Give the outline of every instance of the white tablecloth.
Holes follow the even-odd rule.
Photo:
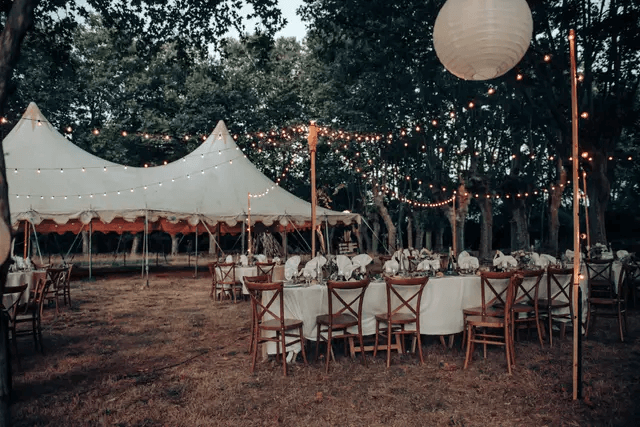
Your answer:
[[[235,267],[235,279],[241,281],[243,285],[243,294],[249,294],[244,284],[244,276],[255,276],[258,274],[256,265],[252,266],[245,266],[247,267],[239,266]],[[277,265],[274,267],[272,281],[284,281],[284,265]],[[220,275],[219,269],[217,272]]]
[[[27,288],[24,293],[20,302],[25,304],[28,300],[30,291],[32,290],[39,279],[46,280],[46,270],[34,270],[30,271],[26,271],[8,272],[6,286],[11,287],[27,284]],[[3,302],[6,308],[14,302],[15,293],[14,295],[5,295],[3,298]]]
[[[446,335],[458,333],[463,331],[463,309],[480,306],[482,302],[480,276],[476,275],[468,276],[447,276],[440,278],[430,278],[423,293],[420,312],[421,333],[425,335]],[[285,317],[303,320],[303,335],[310,340],[316,341],[316,316],[326,314],[328,309],[328,291],[325,285],[313,285],[308,287],[285,287],[284,293]],[[364,335],[375,335],[375,314],[386,313],[387,307],[385,282],[379,281],[370,284],[365,294],[363,304],[363,319],[362,326]],[[546,275],[541,279],[539,291],[539,298],[545,298],[547,293]],[[508,282],[504,280],[502,286],[497,285],[497,290],[504,289]],[[268,353],[275,353],[275,346],[269,346]],[[586,281],[582,281],[581,285],[586,291]],[[270,298],[269,292],[264,294],[263,298]],[[534,281],[534,278],[526,278],[525,285],[527,281]],[[570,276],[565,276],[565,282],[569,280]],[[587,295],[583,291],[583,302]],[[411,294],[410,290],[406,293]]]

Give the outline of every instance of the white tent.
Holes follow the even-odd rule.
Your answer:
[[[205,223],[205,228],[220,226],[221,232],[239,233],[248,213],[248,193],[261,197],[251,197],[251,223],[261,223],[275,230],[309,227],[311,222],[311,205],[282,189],[258,170],[235,144],[224,123],[220,121],[212,133],[196,150],[179,160],[165,165],[146,168],[130,167],[103,160],[79,148],[54,129],[35,104],[31,103],[20,121],[4,140],[4,146],[12,223],[14,227],[27,220],[42,232],[78,232],[91,222],[94,231],[143,231],[145,216],[149,221],[152,230],[163,230],[172,234],[193,231],[196,225]],[[361,221],[359,215],[317,208],[317,223],[327,222],[332,225],[339,223],[348,224]]]

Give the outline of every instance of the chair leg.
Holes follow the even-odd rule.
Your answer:
[[[587,312],[587,316],[585,329],[585,333],[584,335],[585,339],[588,339],[588,335],[591,321],[591,305],[588,301]]]
[[[252,356],[251,373],[253,373],[254,372],[257,359],[257,356],[259,344],[259,335],[260,331],[258,325],[256,325],[256,327],[253,332],[253,337],[254,345],[252,351]]]
[[[618,308],[618,312],[617,316],[619,333],[621,342],[624,342],[624,337],[623,324],[622,313],[619,307]]]
[[[376,327],[375,338],[373,355],[374,359],[376,357],[379,343],[379,322],[380,321],[376,320]]]
[[[423,352],[422,349],[421,340],[421,336],[419,328],[419,326],[416,332],[416,339],[418,348],[418,352],[421,366],[423,364],[424,364]]]
[[[316,341],[315,352],[315,360],[317,363],[319,356],[319,349],[321,338],[321,325],[317,323],[316,326],[317,333],[316,337],[317,337]]]
[[[364,341],[363,337],[361,324],[359,322],[358,327],[358,335],[360,347],[360,350],[362,358],[363,363],[366,368],[367,364],[364,346]]]
[[[302,327],[299,327],[299,335],[300,339],[301,351],[305,367],[308,366],[308,363],[306,355],[305,344],[305,340],[303,334]]]
[[[387,324],[387,363],[386,365],[388,369],[390,367],[391,355],[391,344],[392,330],[392,326],[390,322],[390,318]],[[397,341],[397,336],[396,339]]]
[[[331,346],[332,342],[332,328],[328,326],[327,335],[327,339],[326,360],[326,365],[325,370],[327,374],[329,371],[329,365],[331,357],[332,350]]]
[[[463,333],[461,345],[461,349],[464,350],[465,348],[465,343],[467,334],[466,325],[466,315],[463,314],[463,325],[465,326],[463,329]]]
[[[549,339],[549,343],[551,349],[553,346],[553,317],[551,313],[551,309],[549,309],[547,313],[548,313],[548,321]]]
[[[467,369],[469,363],[471,359],[471,344],[473,337],[473,332],[472,327],[465,325],[466,348],[466,352],[464,364],[463,369]],[[467,328],[469,329],[467,332]]]
[[[287,365],[286,344],[286,336],[285,331],[281,330],[280,332],[281,344],[282,356],[281,354],[283,366],[283,373],[286,378],[287,374]]]

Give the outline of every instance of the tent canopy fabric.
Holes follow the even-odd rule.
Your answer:
[[[291,227],[309,228],[311,220],[311,205],[281,188],[263,174],[249,161],[230,135],[223,121],[219,122],[207,139],[193,152],[174,162],[160,166],[144,168],[127,166],[106,161],[81,149],[58,132],[41,113],[35,103],[31,103],[18,123],[4,140],[4,147],[12,225],[16,228],[22,221],[28,221],[42,232],[56,231],[61,232],[78,230],[90,222],[99,226],[100,231],[142,231],[145,218],[159,230],[193,230],[196,225],[202,224],[213,232],[212,227],[220,225],[223,232],[239,232],[248,215],[249,194],[255,195],[250,200],[252,224],[259,222],[272,229],[283,231]],[[360,223],[360,215],[317,208],[316,223],[327,221],[330,225]]]

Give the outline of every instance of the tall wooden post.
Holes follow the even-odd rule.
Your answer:
[[[587,256],[591,247],[590,240],[590,230],[588,210],[587,186],[586,179],[586,172],[583,172],[582,176],[583,180],[583,191],[584,197],[583,195],[584,200],[583,202],[584,206],[585,220],[586,226],[587,248]]]
[[[26,259],[27,259],[28,253],[29,237],[28,228],[28,221],[25,221],[24,224],[24,254],[23,258]]]
[[[581,267],[579,208],[579,183],[578,168],[579,158],[578,135],[578,115],[577,92],[576,54],[575,49],[575,32],[572,28],[569,33],[570,56],[571,70],[571,90],[572,122],[572,166],[573,172],[572,176],[573,192],[573,218],[574,228],[573,232],[574,236],[573,285],[572,301],[573,307],[573,400],[577,400],[581,397],[579,391],[580,387],[579,368],[580,363],[579,356],[579,336],[582,332],[582,326],[580,320],[583,314],[578,312],[579,305],[578,300],[580,281],[580,265]]]
[[[248,236],[247,239],[248,250],[247,251],[248,255],[251,255],[252,248],[251,231],[251,193],[248,193],[248,209],[247,224],[246,228]]]
[[[315,236],[316,228],[316,188],[315,165],[315,160],[317,144],[317,130],[315,122],[311,121],[309,128],[308,139],[311,161],[311,244],[311,258],[315,257],[316,251],[316,234]]]
[[[455,194],[452,198],[452,203],[453,209],[452,207],[453,219],[452,224],[453,236],[453,240],[452,244],[453,250],[453,255],[456,260],[457,258],[457,229],[456,222],[457,224],[456,207],[456,197]]]

